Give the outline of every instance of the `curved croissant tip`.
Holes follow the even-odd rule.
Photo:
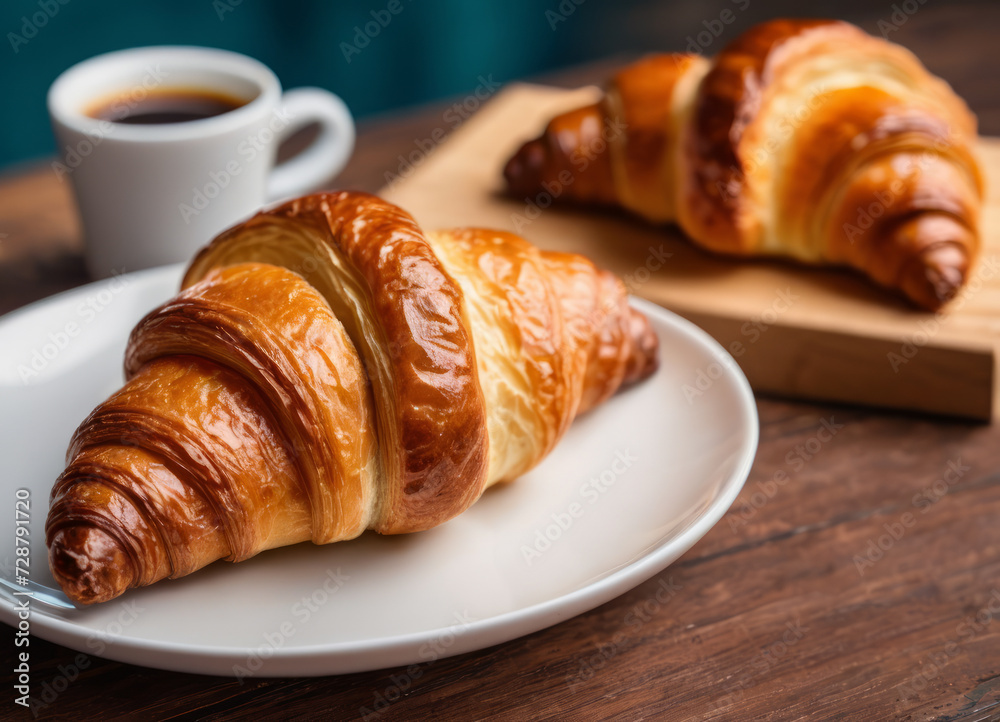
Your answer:
[[[56,532],[49,545],[49,560],[51,571],[65,593],[76,603],[86,605],[107,601],[118,596],[131,586],[134,575],[134,567],[126,552],[118,541],[100,529],[89,526],[72,526]]]
[[[659,366],[659,340],[648,319],[644,314],[630,307],[629,324],[629,332],[632,339],[632,352],[628,362],[623,384],[631,384],[642,380],[653,374]]]
[[[954,242],[936,244],[926,248],[904,268],[901,280],[901,287],[908,297],[921,307],[930,311],[937,311],[949,301],[954,298],[965,283],[969,262],[965,246]]]
[[[546,148],[543,140],[539,138],[526,143],[510,158],[504,169],[504,176],[507,183],[509,192],[514,195],[529,195],[537,191],[540,187],[542,176],[542,171],[546,161]]]

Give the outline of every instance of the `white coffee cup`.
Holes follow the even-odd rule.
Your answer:
[[[351,114],[338,96],[319,88],[301,88],[282,93],[278,79],[270,69],[252,58],[219,49],[168,46],[130,49],[93,57],[63,72],[48,91],[48,107],[58,145],[59,160],[52,163],[58,176],[71,179],[84,229],[86,263],[94,278],[190,259],[194,252],[225,228],[253,214],[265,203],[305,194],[329,180],[345,166],[353,148],[355,133]],[[153,93],[182,93],[188,91],[222,95],[243,103],[234,109],[203,119],[157,124],[131,124],[92,117],[96,108],[116,103],[137,105]],[[312,145],[291,159],[275,167],[276,148],[295,131],[311,123],[319,123],[321,131]]]

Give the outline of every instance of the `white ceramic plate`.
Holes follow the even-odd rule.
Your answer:
[[[633,303],[651,317],[662,346],[662,367],[652,379],[624,392],[576,422],[550,458],[516,483],[491,490],[465,514],[429,532],[392,538],[372,535],[322,548],[308,543],[264,553],[240,565],[220,562],[178,581],[165,581],[99,606],[53,616],[35,602],[30,620],[30,634],[90,654],[149,667],[221,675],[303,676],[353,672],[417,663],[483,648],[553,625],[602,604],[661,571],[702,537],[728,509],[748,475],[757,444],[758,426],[753,396],[742,373],[724,350],[698,328],[659,307],[638,300]],[[176,292],[181,268],[169,266],[96,283],[50,298],[0,319],[0,509],[0,572],[13,577],[16,489],[30,490],[30,577],[54,587],[46,562],[44,527],[50,486],[62,469],[68,438],[87,413],[122,383],[122,357],[128,333],[143,314]],[[15,627],[18,622],[10,602],[1,601],[0,618]]]

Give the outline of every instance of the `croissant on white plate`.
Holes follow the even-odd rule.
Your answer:
[[[540,137],[523,145],[503,171],[512,195],[529,198],[558,183],[560,200],[620,206],[650,221],[676,223],[694,243],[715,252],[741,256],[782,256],[806,263],[850,266],[929,311],[938,309],[958,292],[969,276],[980,247],[979,219],[983,193],[981,174],[971,150],[976,138],[976,118],[945,82],[929,73],[911,52],[844,22],[823,20],[775,20],[755,26],[729,44],[712,61],[693,54],[650,55],[614,75],[601,102],[555,116]]]
[[[102,603],[132,588],[191,573],[218,559],[242,561],[266,549],[310,540],[323,544],[356,537],[367,529],[391,535],[429,529],[464,511],[491,485],[516,478],[539,462],[555,445],[576,415],[601,403],[623,386],[649,376],[658,364],[658,341],[646,317],[629,307],[623,283],[579,255],[544,252],[510,233],[471,228],[425,233],[404,210],[369,194],[344,192],[311,195],[263,213],[221,234],[192,261],[178,295],[146,316],[131,333],[125,358],[126,384],[86,418],[71,440],[65,471],[54,485],[46,528],[51,571],[68,596],[79,604]]]

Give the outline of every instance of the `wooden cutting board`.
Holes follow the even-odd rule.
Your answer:
[[[442,142],[449,120],[442,117],[441,132],[414,141],[413,149],[380,193],[409,211],[427,228],[472,225],[513,230],[544,248],[580,252],[624,278],[632,293],[654,301],[701,326],[731,352],[756,391],[801,398],[855,403],[989,420],[1000,413],[996,378],[1000,327],[1000,139],[981,139],[979,154],[986,172],[988,197],[983,222],[984,249],[978,266],[964,293],[939,314],[921,312],[852,272],[812,268],[776,261],[746,261],[716,257],[689,244],[676,229],[653,226],[619,213],[550,206],[545,194],[527,201],[503,195],[502,167],[523,141],[538,135],[553,114],[594,101],[599,92],[595,87],[570,91],[522,84],[508,86]],[[687,393],[692,402],[702,393],[709,393],[720,366],[692,370]],[[670,348],[662,350],[665,364],[670,362]]]

